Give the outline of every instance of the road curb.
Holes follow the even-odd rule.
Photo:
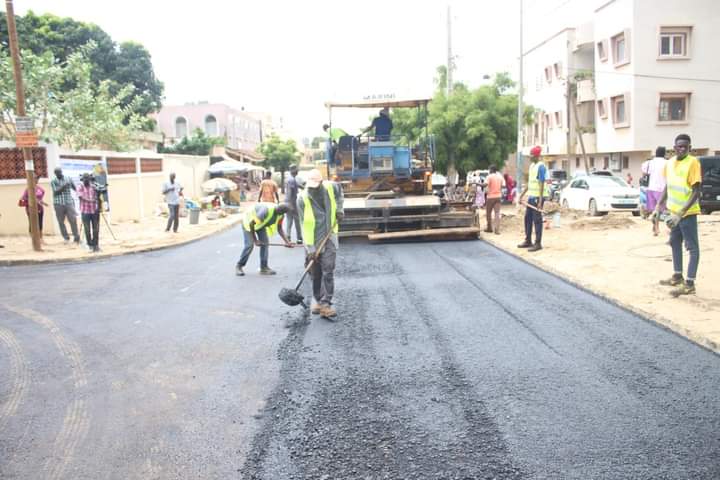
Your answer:
[[[574,277],[542,264],[539,262],[526,258],[491,241],[481,238],[481,240],[492,247],[517,259],[531,266],[539,269],[577,288],[629,312],[641,318],[647,322],[651,323],[700,346],[716,354],[720,355],[720,344],[708,338],[693,332],[671,320],[655,313],[649,312],[625,303],[602,292],[596,290]]]
[[[192,238],[180,241],[176,243],[164,245],[150,246],[124,252],[111,253],[95,255],[84,257],[61,259],[35,260],[30,259],[12,260],[0,260],[0,267],[26,266],[35,265],[55,265],[64,264],[87,263],[105,260],[112,258],[141,253],[145,253],[187,245],[197,241],[202,240],[216,234],[222,233],[235,227],[242,222],[242,214],[239,218],[217,230],[214,230]]]

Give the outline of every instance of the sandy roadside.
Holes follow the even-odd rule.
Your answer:
[[[0,236],[0,244],[5,248],[0,248],[0,266],[18,263],[34,263],[88,260],[162,248],[183,244],[219,232],[239,223],[243,217],[240,213],[212,220],[208,220],[203,212],[197,225],[190,225],[187,217],[181,218],[178,233],[165,232],[167,217],[151,217],[138,222],[111,222],[110,227],[116,239],[114,239],[106,224],[101,221],[100,234],[100,253],[92,253],[82,246],[78,246],[73,243],[65,244],[60,235],[46,236],[43,239],[45,243],[41,252],[33,251],[29,236]]]
[[[658,281],[672,274],[671,254],[666,227],[662,226],[660,237],[652,236],[650,222],[622,213],[595,218],[572,212],[563,212],[560,228],[545,229],[542,252],[531,253],[516,247],[523,239],[522,213],[518,213],[514,207],[503,207],[504,216],[501,235],[483,234],[485,240],[588,289],[614,300],[646,317],[666,326],[700,344],[720,353],[720,247],[720,215],[700,216],[699,227],[701,253],[697,284],[697,294],[674,299],[668,293],[670,288],[659,286]],[[485,226],[484,217],[480,225]],[[684,259],[687,264],[687,251]]]

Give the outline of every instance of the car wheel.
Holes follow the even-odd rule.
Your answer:
[[[589,203],[589,208],[588,212],[590,216],[597,217],[595,216],[600,216],[600,212],[598,212],[597,208],[597,204],[595,199],[591,199]]]

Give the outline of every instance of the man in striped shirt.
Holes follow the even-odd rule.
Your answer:
[[[77,245],[80,241],[77,224],[77,214],[75,210],[75,205],[71,191],[76,190],[72,180],[64,176],[60,167],[54,169],[55,177],[51,182],[51,186],[53,193],[53,200],[54,208],[62,237],[63,237],[66,244],[70,241],[65,222],[66,217],[70,225],[73,236],[73,240]]]
[[[94,252],[99,252],[99,215],[98,194],[96,189],[92,183],[92,176],[86,173],[82,177],[82,184],[78,186],[77,191],[80,202],[80,210],[88,248]]]

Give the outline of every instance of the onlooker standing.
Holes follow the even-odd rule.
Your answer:
[[[504,178],[497,170],[496,165],[491,165],[489,168],[490,173],[485,180],[487,186],[486,199],[486,218],[487,226],[484,232],[499,234],[500,220],[500,212],[502,192],[502,188],[505,184]],[[491,219],[494,213],[494,226]]]
[[[646,192],[647,198],[647,211],[654,211],[658,205],[661,198],[666,187],[665,172],[667,164],[666,156],[666,148],[662,146],[657,147],[655,157],[644,164],[643,173],[649,175],[649,179]],[[659,205],[662,212],[665,208],[665,205]]]
[[[293,226],[294,224],[296,231],[297,241],[296,243],[300,245],[303,243],[302,234],[299,217],[296,204],[299,191],[301,187],[297,177],[298,173],[298,168],[295,164],[290,167],[290,177],[286,183],[285,202],[288,208],[287,219],[287,235],[288,239],[291,239]]]
[[[264,174],[264,178],[260,185],[260,188],[258,196],[258,202],[271,203],[279,203],[278,185],[272,180],[272,174],[269,170]]]
[[[170,232],[171,225],[173,229],[173,232],[177,233],[179,224],[179,209],[180,197],[182,194],[183,187],[179,183],[175,181],[176,176],[175,173],[170,173],[169,178],[169,182],[165,182],[163,186],[162,192],[165,196],[165,200],[168,206],[168,220],[165,232]]]
[[[51,182],[51,186],[53,193],[53,200],[54,208],[62,237],[67,244],[70,240],[65,224],[66,218],[71,228],[74,243],[79,244],[80,240],[77,223],[77,213],[75,209],[75,203],[72,195],[72,191],[76,190],[74,183],[71,179],[64,176],[61,168],[57,167],[54,171],[55,177]]]
[[[659,221],[661,204],[666,200],[671,216],[667,221],[667,225],[671,228],[670,241],[671,246],[674,272],[670,279],[660,281],[661,285],[678,287],[670,292],[673,297],[695,293],[695,282],[699,261],[700,252],[699,247],[697,217],[700,213],[699,203],[701,182],[701,166],[697,158],[689,154],[691,147],[690,137],[686,134],[681,134],[676,137],[674,147],[676,154],[666,165],[665,174],[667,185],[654,212],[654,223]],[[683,242],[690,256],[687,272],[687,276],[683,284]]]
[[[517,246],[520,248],[528,248],[528,251],[534,252],[542,249],[542,234],[543,226],[542,211],[545,194],[546,167],[540,159],[541,151],[541,147],[535,146],[530,150],[531,158],[531,163],[529,167],[528,178],[527,184],[519,196],[518,202],[521,203],[523,198],[526,193],[528,194],[528,200],[525,215],[525,241]],[[535,229],[535,244],[532,243],[532,234],[533,226]]]
[[[39,229],[40,235],[42,238],[44,213],[44,207],[49,205],[43,201],[45,192],[41,186],[36,183],[35,190],[35,194],[37,202]],[[29,194],[26,188],[18,203],[18,206],[25,207],[26,213],[28,217],[29,225],[29,231],[31,230],[30,223]],[[37,182],[37,177],[35,174],[35,179]]]
[[[88,173],[82,175],[82,183],[77,187],[81,216],[85,233],[87,246],[92,252],[100,252],[99,243],[99,212],[98,193],[95,187],[92,183],[92,177]]]

